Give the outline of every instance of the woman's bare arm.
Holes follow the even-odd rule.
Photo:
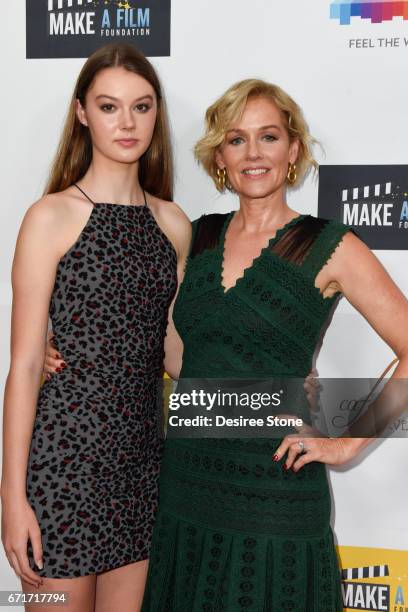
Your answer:
[[[342,292],[347,299],[366,320],[392,350],[399,360],[390,380],[404,379],[401,384],[393,385],[402,391],[405,387],[405,382],[408,378],[408,300],[394,282],[381,263],[364,243],[350,232],[344,238],[341,246],[330,264],[329,272],[338,284]],[[371,442],[369,438],[357,438],[348,442],[359,450]],[[392,384],[385,387],[390,389]]]
[[[41,378],[44,344],[47,330],[49,305],[55,278],[56,267],[59,255],[57,212],[48,199],[44,198],[30,208],[25,216],[18,237],[12,271],[13,298],[11,332],[11,363],[5,386],[3,426],[3,461],[1,495],[3,507],[2,536],[7,555],[16,572],[31,584],[38,584],[40,579],[29,567],[26,551],[28,537],[32,541],[35,558],[41,565],[41,539],[39,527],[34,514],[26,499],[26,476],[28,457],[36,409],[36,405]]]
[[[388,345],[400,360],[382,394],[386,393],[392,381],[399,379],[408,379],[408,300],[393,281],[380,262],[366,245],[350,232],[345,235],[341,243],[328,262],[319,273],[316,279],[316,285],[322,290],[330,285],[336,285],[348,300]],[[363,448],[371,443],[373,438],[369,437],[361,438],[317,439],[307,442],[310,451],[296,459],[300,450],[297,443],[299,436],[286,437],[277,451],[278,459],[289,450],[286,464],[288,468],[293,467],[297,471],[308,461],[316,460],[335,465],[344,463],[358,454]]]
[[[169,309],[168,322],[164,344],[165,357],[164,362],[164,367],[169,376],[174,380],[178,379],[182,364],[183,350],[183,344],[181,339],[175,328],[173,321],[173,309],[180,285],[183,280],[187,256],[189,251],[191,240],[191,224],[188,218],[178,205],[165,203],[160,209],[160,216],[158,220],[163,230],[171,241],[177,254],[177,273],[178,287]]]

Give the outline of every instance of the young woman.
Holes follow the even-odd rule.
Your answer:
[[[20,229],[13,266],[13,291],[11,363],[5,390],[3,471],[1,489],[3,513],[2,538],[7,556],[26,592],[36,586],[39,592],[66,591],[70,595],[67,610],[80,612],[112,610],[131,611],[139,610],[147,568],[153,520],[157,502],[157,482],[161,450],[160,411],[156,403],[158,381],[162,378],[163,348],[169,306],[175,294],[191,236],[190,220],[172,201],[172,166],[165,105],[159,81],[151,64],[130,45],[108,45],[92,55],[84,65],[75,87],[60,146],[44,197],[30,207]],[[66,360],[60,375],[45,383],[38,394],[49,314],[56,344]]]
[[[314,161],[310,149],[311,137],[299,106],[278,86],[250,79],[232,87],[206,111],[206,134],[196,147],[196,155],[220,191],[230,187],[239,197],[239,210],[223,215],[207,215],[193,223],[193,241],[184,277],[174,308],[174,322],[185,346],[180,378],[248,379],[278,376],[303,377],[309,372],[322,331],[339,296],[343,294],[400,357],[392,378],[408,378],[408,302],[369,249],[343,224],[295,212],[286,204],[286,188],[297,184]],[[330,498],[325,464],[342,465],[358,454],[370,439],[328,439],[289,435],[282,439],[168,439],[165,444],[159,487],[159,497],[143,612],[251,612],[342,612],[340,577],[330,524]]]

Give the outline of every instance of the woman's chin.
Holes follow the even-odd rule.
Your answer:
[[[266,198],[276,192],[277,188],[276,186],[266,185],[260,185],[242,186],[241,184],[240,188],[235,191],[241,197],[249,198],[254,199],[259,199]]]
[[[235,186],[233,185],[234,190],[240,197],[251,198],[265,198],[275,193],[281,189],[283,185],[278,184],[276,180],[271,180],[272,177],[268,176],[264,176],[260,177],[246,177],[244,178],[240,177],[239,180],[235,181]]]

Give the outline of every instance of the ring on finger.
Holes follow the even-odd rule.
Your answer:
[[[307,450],[303,441],[298,441],[298,444],[300,448],[300,453],[303,454],[307,452]]]

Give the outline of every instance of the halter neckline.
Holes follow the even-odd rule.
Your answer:
[[[105,202],[97,202],[93,201],[85,191],[76,183],[73,185],[78,188],[78,189],[94,206],[101,205],[123,206],[135,208],[146,208],[148,207],[147,202],[145,191],[142,189],[144,199],[144,203],[143,206],[139,205],[129,204],[117,204]]]

